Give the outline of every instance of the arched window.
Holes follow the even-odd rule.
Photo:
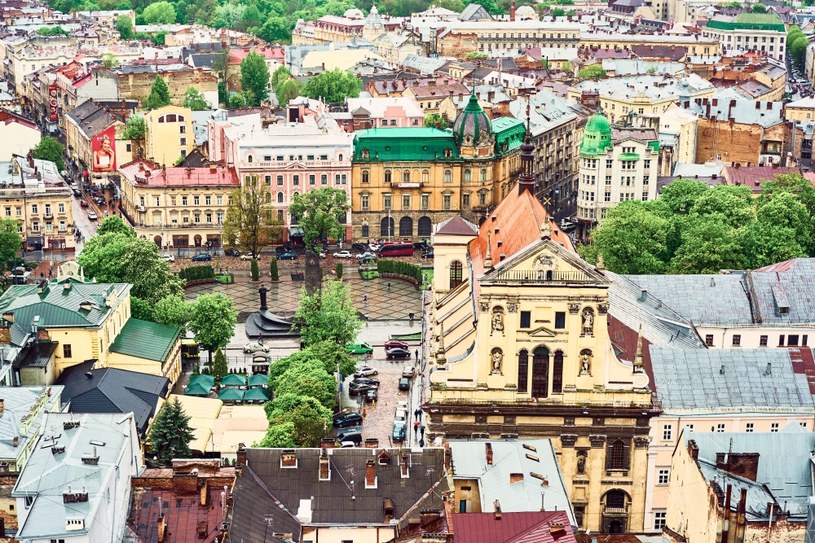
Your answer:
[[[369,183],[369,170],[363,170],[362,173],[362,183]]]
[[[519,393],[526,393],[528,390],[528,350],[521,350],[518,356],[518,387],[517,389]]]
[[[629,447],[623,440],[618,439],[608,445],[606,455],[606,470],[627,470],[629,467]]]
[[[271,199],[271,194],[267,192],[265,195],[265,202],[266,204],[270,204],[272,200]]]
[[[611,490],[606,494],[605,505],[606,507],[612,509],[624,509],[626,506],[626,493],[621,490]]]
[[[387,169],[384,172],[384,179],[385,183],[391,183],[392,181],[392,174],[391,170]]]
[[[399,226],[399,236],[404,237],[412,237],[413,225],[413,220],[409,217],[405,216],[400,219]]]
[[[444,169],[443,179],[444,183],[451,183],[452,181],[452,171],[448,169],[446,169],[445,171]]]
[[[283,203],[284,201],[284,196],[283,192],[278,192],[277,195],[277,202],[279,203]]]
[[[248,163],[252,163],[253,161],[253,157],[251,154],[247,156],[247,159]]]
[[[178,115],[177,120],[178,118],[178,122],[185,122],[185,117],[181,115]]]
[[[562,393],[563,383],[563,351],[557,350],[554,354],[552,373],[552,393]]]
[[[432,223],[429,217],[424,216],[419,218],[418,223],[418,236],[423,237],[427,237],[431,236],[432,230]]]
[[[405,183],[409,183],[410,181],[410,171],[408,170],[404,170],[403,173],[403,182]]]
[[[533,352],[532,385],[532,397],[537,398],[544,398],[548,397],[549,357],[549,350],[545,347],[537,347]]]
[[[421,174],[421,179],[423,183],[429,183],[429,171],[427,170],[423,170]]]
[[[449,281],[451,290],[459,285],[463,282],[463,267],[461,262],[457,261],[453,261],[450,266],[450,270]]]
[[[158,123],[160,124],[164,124],[166,121],[166,116],[160,116],[158,119]]]
[[[383,217],[380,224],[380,236],[385,237],[391,237],[394,232],[394,219],[391,217]]]
[[[463,181],[466,182],[471,182],[471,179],[472,175],[471,170],[468,168],[464,170],[463,175]]]
[[[339,162],[342,162],[344,157],[343,158],[343,154],[339,154]]]
[[[486,182],[487,180],[487,170],[484,168],[483,167],[480,171],[480,181],[482,182]]]

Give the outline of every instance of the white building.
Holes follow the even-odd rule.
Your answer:
[[[17,539],[24,543],[62,542],[73,543],[120,542],[124,535],[131,494],[130,479],[139,474],[143,467],[136,426],[132,414],[103,414],[83,415],[49,412],[43,424],[43,431],[11,494],[17,501],[18,525]]]
[[[613,128],[601,113],[588,118],[580,148],[577,200],[577,218],[584,228],[605,218],[609,210],[621,202],[629,200],[654,200],[657,195],[657,177],[659,169],[659,143],[655,129]]]
[[[702,31],[702,37],[717,39],[720,43],[723,55],[734,56],[749,52],[759,52],[784,63],[786,50],[786,27],[777,14],[772,12],[762,14],[745,12],[734,16],[717,15],[707,22]]]

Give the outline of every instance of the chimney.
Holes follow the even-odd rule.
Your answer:
[[[321,440],[320,447],[323,449],[329,449],[334,448],[335,444],[335,439],[333,438],[324,438]]]
[[[377,438],[366,438],[364,442],[364,448],[373,449],[379,448],[378,447],[379,443]]]
[[[501,504],[500,503],[499,499],[496,498],[493,503],[495,520],[501,520],[502,516]]]
[[[366,460],[365,483],[365,489],[372,489],[377,488],[376,464],[374,460]]]
[[[687,448],[689,456],[694,460],[698,460],[699,449],[697,445],[694,440],[689,440],[688,443]]]
[[[493,452],[491,443],[485,443],[486,462],[488,466],[493,464]]]
[[[523,473],[510,473],[509,479],[510,485],[520,482],[523,482],[524,478],[524,477]]]
[[[640,297],[640,301],[646,301],[646,300],[648,296],[648,290],[644,288],[641,289]]]
[[[0,417],[2,417],[4,413],[4,399],[0,399]]]
[[[238,448],[236,452],[236,465],[241,466],[245,466],[247,462],[246,455],[246,449],[244,443],[239,443]]]
[[[516,20],[516,4],[515,0],[513,0],[510,7],[510,21],[513,22]]]
[[[400,468],[401,478],[405,479],[409,478],[409,468],[407,455],[403,452],[401,456]]]
[[[297,468],[297,460],[296,451],[293,449],[286,449],[281,452],[280,460],[281,468]]]
[[[322,448],[319,460],[319,481],[330,481],[331,477],[330,464],[330,460],[327,448]]]
[[[757,473],[760,457],[759,453],[723,453],[716,453],[716,467],[731,474],[748,479],[753,481],[757,481]]]
[[[15,447],[19,446],[19,436],[14,436],[13,439],[13,447]]]

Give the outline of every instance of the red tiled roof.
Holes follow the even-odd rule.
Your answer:
[[[119,166],[120,173],[132,183],[145,187],[158,186],[174,186],[178,187],[189,186],[229,186],[236,187],[240,184],[236,171],[232,168],[228,168],[221,166],[215,166],[192,168],[179,167],[163,168],[148,161],[138,160]]]
[[[230,49],[229,54],[229,64],[233,64],[240,63],[251,51],[259,54],[267,60],[276,60],[282,62],[285,58],[285,53],[282,47],[263,47],[261,48]]]
[[[687,48],[682,46],[662,45],[632,45],[631,51],[640,58],[667,58],[674,61],[679,61],[687,54]]]
[[[507,258],[541,238],[541,226],[546,221],[550,222],[552,240],[570,251],[574,251],[571,240],[548,215],[540,201],[528,190],[520,191],[518,182],[484,222],[481,226],[478,237],[471,241],[469,245],[470,256],[477,275],[482,272],[487,250],[488,233],[489,233],[491,260],[494,265]]]
[[[429,85],[410,87],[411,91],[417,99],[425,99],[435,97],[445,98],[452,95],[457,96],[470,94],[469,90],[463,83],[455,82],[451,82],[450,84],[442,85]]]
[[[11,123],[17,123],[30,128],[38,129],[36,123],[31,120],[27,118],[5,109],[0,109],[0,120],[3,124],[7,125]]]
[[[453,514],[454,542],[479,543],[575,543],[576,539],[565,511],[535,511],[531,512],[521,512],[503,513],[499,519],[494,513],[461,513]]]
[[[622,360],[632,361],[636,358],[637,346],[637,341],[639,337],[639,331],[630,328],[617,319],[612,315],[608,313],[607,318],[609,339],[613,347],[617,353],[618,358]],[[650,356],[650,342],[643,336],[642,341],[643,367],[651,383],[655,382]]]
[[[479,231],[476,226],[459,216],[455,216],[439,224],[439,226],[436,231],[436,234],[447,235],[475,236]]]
[[[753,192],[761,192],[760,184],[765,181],[770,181],[774,180],[775,176],[781,174],[797,174],[801,172],[799,168],[761,166],[747,167],[734,167],[730,166],[725,168],[725,178],[730,184],[739,185],[744,185],[750,187]]]
[[[199,506],[199,493],[177,493],[171,490],[135,490],[134,495],[131,527],[144,543],[158,543],[158,524],[159,512],[163,514],[167,524],[164,541],[166,543],[198,542],[211,543],[221,534],[220,527],[224,517],[221,494],[224,488],[210,488],[207,506]],[[199,527],[207,535],[203,538],[198,537]]]

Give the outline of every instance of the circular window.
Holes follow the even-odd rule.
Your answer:
[[[428,146],[423,146],[423,150],[426,151],[428,151]]]

